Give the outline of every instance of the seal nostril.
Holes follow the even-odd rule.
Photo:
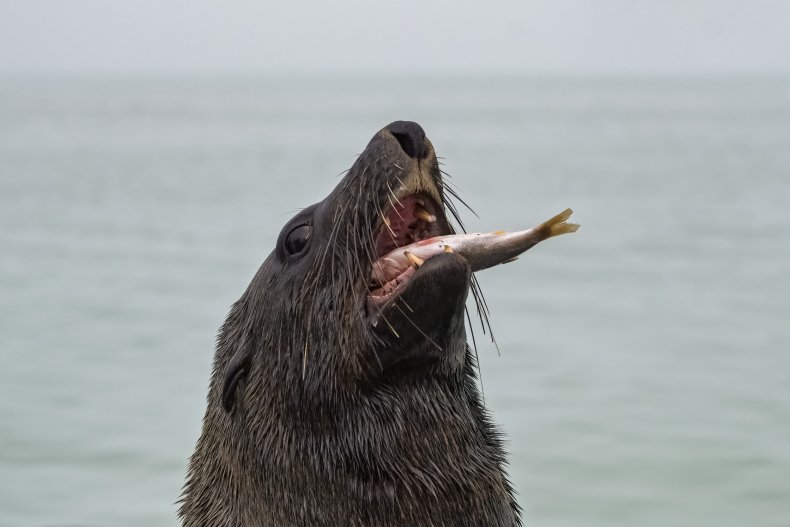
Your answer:
[[[402,133],[393,133],[394,136],[398,141],[402,148],[406,154],[413,158],[421,158],[424,156],[418,154],[417,146],[410,135]]]
[[[399,143],[404,152],[412,158],[421,159],[425,158],[427,154],[426,139],[423,129],[416,123],[408,121],[396,121],[386,127]]]

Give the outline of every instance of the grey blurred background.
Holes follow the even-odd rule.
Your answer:
[[[782,1],[687,1],[547,0],[528,2],[187,2],[0,1],[0,525],[173,526],[187,459],[199,432],[216,330],[274,244],[277,232],[293,211],[325,197],[377,129],[398,118],[421,122],[462,194],[480,216],[465,215],[472,231],[530,227],[570,205],[583,228],[576,234],[547,242],[509,265],[481,273],[501,354],[477,331],[486,401],[509,439],[510,471],[529,526],[790,526],[790,237],[790,4]]]

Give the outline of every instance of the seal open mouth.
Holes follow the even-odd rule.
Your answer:
[[[431,197],[423,194],[411,194],[393,204],[384,217],[376,239],[376,260],[373,264],[369,284],[369,299],[377,305],[385,303],[395,297],[404,289],[426,260],[441,253],[456,253],[465,258],[474,272],[514,260],[522,253],[542,241],[551,237],[576,231],[579,225],[565,222],[570,216],[573,210],[567,209],[534,228],[515,232],[497,231],[485,233],[454,234],[444,215],[443,210]]]
[[[420,193],[408,195],[393,202],[384,216],[375,243],[377,260],[373,264],[369,287],[369,298],[378,305],[390,299],[405,286],[421,264],[422,260],[406,256],[406,261],[386,257],[404,247],[409,247],[424,240],[447,234],[452,234],[452,230],[445,218],[442,208],[430,196]],[[408,256],[413,254],[407,251]]]

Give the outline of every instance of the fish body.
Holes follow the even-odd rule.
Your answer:
[[[372,281],[383,284],[397,277],[411,266],[419,267],[427,259],[444,252],[456,252],[465,258],[474,272],[512,261],[524,252],[545,239],[563,234],[574,232],[579,228],[579,224],[565,223],[572,213],[572,209],[567,209],[540,225],[530,229],[512,232],[502,230],[485,233],[468,233],[437,236],[399,247],[376,261],[373,266]]]

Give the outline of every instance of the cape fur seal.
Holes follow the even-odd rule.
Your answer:
[[[520,526],[520,510],[504,469],[505,454],[499,432],[488,417],[476,385],[475,362],[466,339],[463,308],[472,283],[472,271],[514,258],[513,243],[498,234],[455,236],[445,210],[454,214],[432,144],[416,122],[396,121],[378,132],[328,198],[299,212],[283,228],[276,245],[226,319],[219,333],[202,432],[191,459],[179,513],[185,527],[327,526]],[[569,210],[533,230],[516,254],[550,236],[574,231],[576,226],[564,223]]]

